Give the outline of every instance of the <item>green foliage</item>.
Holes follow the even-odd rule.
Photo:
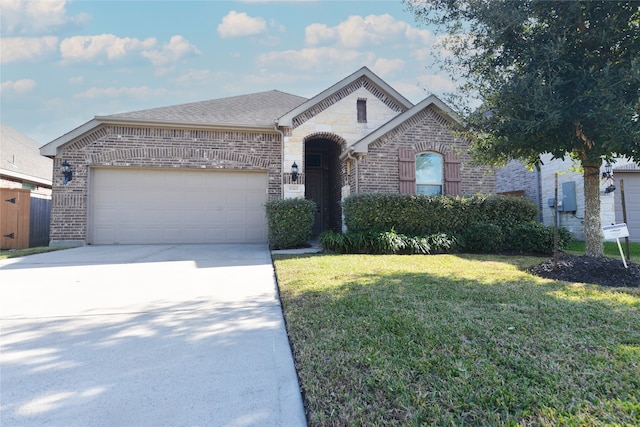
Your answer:
[[[483,104],[479,110],[461,106],[459,112],[477,140],[477,154],[485,160],[493,162],[516,158],[536,164],[539,154],[549,152],[560,158],[572,152],[582,161],[595,162],[618,155],[626,155],[640,161],[640,95],[640,6],[637,2],[621,1],[588,1],[550,2],[527,0],[509,3],[507,8],[502,0],[476,1],[426,0],[406,3],[420,21],[431,24],[450,36],[445,38],[446,46],[452,54],[440,62],[452,74],[462,75],[466,82],[460,89],[460,94],[480,97]]]
[[[453,237],[443,233],[431,235],[426,237],[408,236],[391,231],[377,233],[372,231],[348,233],[343,234],[330,231],[325,232],[320,235],[320,242],[324,249],[334,252],[346,254],[364,253],[371,254],[426,254],[450,252],[457,247],[457,240]]]
[[[488,222],[477,222],[469,225],[464,231],[462,235],[462,246],[465,252],[484,253],[496,253],[503,249],[504,239],[504,234],[501,227],[494,223]]]
[[[554,247],[554,230],[552,226],[548,226],[535,222],[529,222],[516,225],[513,230],[511,235],[510,244],[514,249],[522,252],[531,253],[549,254],[553,253]],[[568,248],[572,240],[572,234],[564,227],[558,228],[558,249],[561,250]]]
[[[265,204],[268,223],[270,248],[275,249],[282,249],[299,247],[305,244],[311,236],[316,206],[314,202],[309,200],[298,198],[271,200]]]
[[[536,206],[528,199],[495,195],[478,195],[466,198],[446,196],[415,196],[381,193],[364,193],[351,196],[344,200],[343,208],[346,226],[350,232],[383,232],[395,229],[398,233],[415,236],[426,236],[440,233],[461,234],[471,223],[492,222],[506,231],[510,231],[516,224],[533,220],[537,212]]]
[[[519,159],[532,166],[538,163],[540,154],[550,153],[557,158],[568,156],[578,160],[585,170],[585,234],[587,256],[602,256],[600,209],[597,170],[603,161],[622,155],[640,163],[640,15],[640,4],[636,1],[548,1],[522,0],[517,2],[464,0],[404,0],[417,19],[445,34],[442,44],[450,54],[439,62],[454,77],[463,77],[464,83],[449,101],[464,123],[466,135],[474,141],[473,149],[476,159],[484,163],[503,164],[512,159]],[[475,108],[478,97],[481,108]]]

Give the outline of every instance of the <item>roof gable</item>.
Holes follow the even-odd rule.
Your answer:
[[[419,119],[419,114],[429,108],[435,108],[442,120],[457,125],[461,124],[455,113],[443,102],[436,95],[431,95],[422,101],[406,111],[391,120],[365,137],[348,147],[348,152],[367,153],[370,144],[384,137],[388,137],[396,134],[412,124],[412,119]]]
[[[300,125],[350,94],[359,88],[364,87],[385,103],[390,108],[395,111],[401,112],[405,111],[414,105],[365,66],[362,68],[349,76],[320,93],[282,116],[278,120],[278,125],[282,127],[289,127],[294,128]]]

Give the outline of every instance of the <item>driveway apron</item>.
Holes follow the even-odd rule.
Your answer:
[[[266,245],[134,245],[130,246],[89,246],[0,261],[0,426],[306,426],[303,406],[278,296],[270,255]]]

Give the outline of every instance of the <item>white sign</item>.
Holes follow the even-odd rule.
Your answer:
[[[615,224],[610,226],[606,226],[602,228],[605,240],[616,239],[625,237],[629,237],[628,229],[626,223],[622,223],[620,224]]]

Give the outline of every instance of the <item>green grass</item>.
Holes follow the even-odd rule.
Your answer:
[[[66,249],[69,247],[35,247],[33,248],[24,249],[8,250],[0,250],[0,260],[11,258],[26,256],[36,254]]]
[[[532,276],[524,270],[540,262],[543,258],[488,256],[423,256],[309,255],[274,257],[282,301],[310,426],[361,426],[476,425],[480,426],[553,425],[589,426],[604,425],[640,425],[640,289],[612,288],[556,282]]]
[[[617,242],[604,242],[604,250],[605,256],[617,258],[620,259],[620,254]],[[584,255],[585,251],[585,241],[573,241],[565,252],[576,255]],[[640,243],[636,242],[630,242],[630,260],[636,263],[640,263]],[[621,240],[621,245],[626,256],[626,248],[624,240]]]

